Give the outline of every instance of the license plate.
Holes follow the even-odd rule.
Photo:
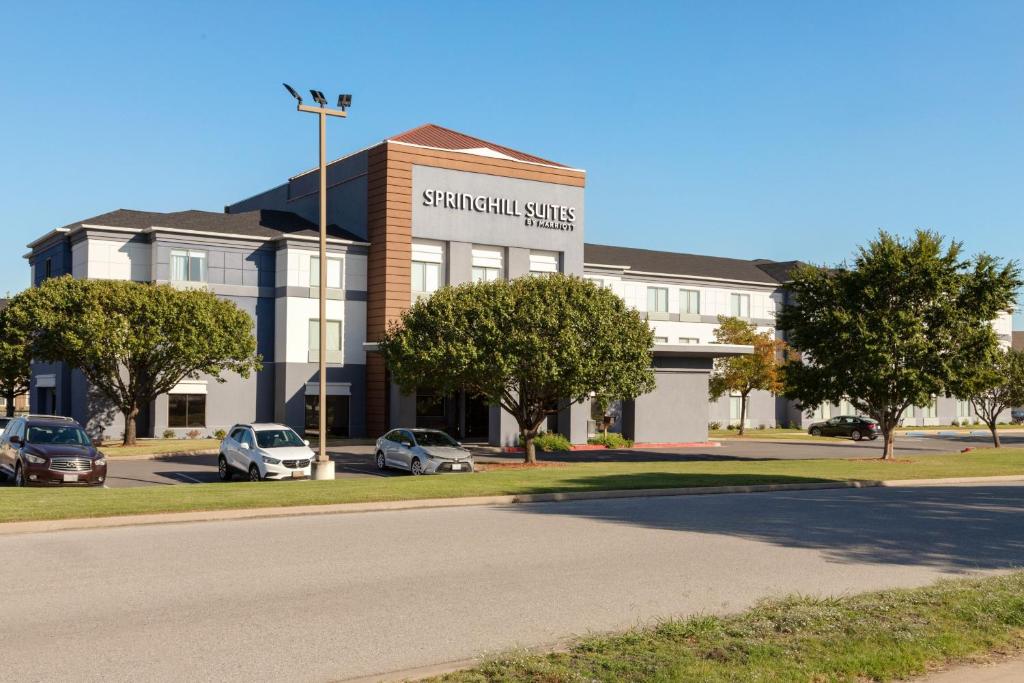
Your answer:
[[[79,480],[79,476],[76,474],[63,474],[63,481],[67,483],[76,482]]]
[[[462,469],[462,464],[460,463],[453,463],[451,467],[452,471],[457,471]]]
[[[301,470],[296,470],[298,471],[293,471],[291,476],[294,478],[303,478],[305,475],[303,471]]]

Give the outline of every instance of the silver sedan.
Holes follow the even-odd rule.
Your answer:
[[[472,454],[444,432],[438,430],[398,428],[390,431],[376,441],[376,464],[378,469],[383,470],[394,468],[406,470],[415,475],[449,472],[473,472],[474,466]]]

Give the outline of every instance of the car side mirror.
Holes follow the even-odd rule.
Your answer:
[[[303,441],[304,445],[308,447],[310,446],[310,440],[306,439],[304,440]]]
[[[246,450],[250,449],[250,445],[247,443],[242,442],[240,445],[242,449],[246,449]]]
[[[14,436],[10,437],[9,442],[14,445],[20,445],[21,443],[21,438],[18,436]]]

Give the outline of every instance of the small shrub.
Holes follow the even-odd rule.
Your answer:
[[[711,421],[713,422],[709,422],[708,428],[713,431],[716,430],[720,430],[721,428],[721,423],[717,421]]]
[[[728,424],[726,428],[728,430],[736,430],[737,428],[737,426],[732,424]]]
[[[165,439],[171,439],[176,438],[176,431],[169,429],[165,429],[162,433],[162,437]]]
[[[759,430],[763,430],[767,429],[767,425],[762,423],[763,424],[759,424],[757,428]]]
[[[201,431],[194,429],[187,432],[186,435],[189,439],[198,439],[201,435]]]
[[[226,436],[226,431],[223,429],[219,429],[214,432],[214,437],[218,440],[223,440]]]
[[[601,434],[594,438],[588,439],[588,444],[595,445],[602,445],[606,448],[614,449],[623,448],[628,448],[633,446],[633,441],[625,438],[620,433],[610,432],[606,434]]]
[[[560,434],[556,433],[540,432],[534,439],[534,444],[537,450],[544,452],[552,452],[567,451],[571,450],[571,444],[567,438]],[[517,442],[520,447],[524,446],[521,434]]]

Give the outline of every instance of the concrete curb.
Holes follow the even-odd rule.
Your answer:
[[[198,456],[217,455],[220,449],[203,449],[191,451],[182,451],[166,453],[152,454],[128,455],[106,455],[107,460],[118,461],[141,461],[164,460],[170,459],[181,456]]]
[[[742,485],[674,488],[542,493],[353,503],[167,513],[0,523],[0,537],[20,534],[158,524],[167,524],[283,517],[454,507],[484,506],[631,498],[820,490],[886,487],[919,487],[964,484],[1011,482],[1024,482],[1024,474],[998,476],[874,481],[862,480],[809,483]]]

